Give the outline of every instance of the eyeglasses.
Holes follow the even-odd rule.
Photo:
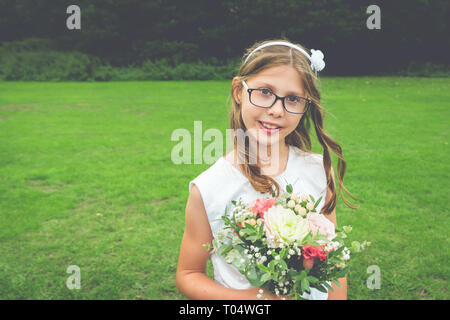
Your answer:
[[[312,101],[308,98],[292,95],[281,97],[275,94],[272,90],[268,88],[254,89],[249,88],[245,81],[242,81],[244,87],[249,94],[249,99],[252,104],[258,107],[266,108],[270,108],[275,104],[278,99],[280,99],[285,110],[290,113],[297,114],[304,114],[307,110]]]

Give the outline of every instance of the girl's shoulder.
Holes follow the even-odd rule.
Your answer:
[[[213,190],[218,190],[223,189],[229,185],[234,185],[243,179],[234,171],[236,170],[231,163],[226,160],[226,155],[217,159],[212,165],[202,172],[189,183],[189,192],[193,184],[195,184],[200,188]]]

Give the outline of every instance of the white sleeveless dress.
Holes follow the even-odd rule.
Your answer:
[[[267,198],[269,194],[260,193],[253,188],[247,178],[233,165],[222,156],[210,167],[189,183],[189,192],[194,183],[200,191],[214,239],[224,224],[220,217],[225,213],[225,207],[229,213],[232,207],[231,201],[241,199],[248,204],[256,199],[263,197]],[[323,196],[316,210],[320,212],[325,202],[326,190],[326,177],[323,165],[323,157],[319,154],[309,154],[293,146],[289,146],[289,155],[285,171],[274,178],[279,184],[281,189],[285,190],[287,184],[291,184],[298,195],[311,195],[316,199]],[[236,289],[247,289],[252,287],[248,280],[222,258],[213,252],[211,259],[214,270],[214,280],[225,287]],[[324,293],[312,288],[311,294],[305,293],[304,297],[311,300],[324,300],[328,299],[328,293]]]

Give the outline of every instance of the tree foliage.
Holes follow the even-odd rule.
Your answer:
[[[325,52],[326,74],[364,74],[395,69],[400,66],[407,66],[413,61],[419,63],[431,62],[448,64],[448,51],[449,47],[447,18],[449,2],[445,0],[381,0],[376,3],[381,9],[381,30],[370,30],[365,26],[369,14],[365,11],[372,1],[364,0],[222,0],[154,0],[150,1],[134,0],[112,0],[96,1],[78,0],[76,4],[81,8],[81,30],[68,30],[65,23],[68,16],[65,9],[74,2],[59,0],[0,0],[0,40],[3,44],[30,38],[43,38],[55,50],[80,52],[84,54],[96,56],[114,66],[139,65],[148,60],[166,59],[174,65],[184,62],[208,61],[224,61],[242,56],[245,49],[255,42],[271,38],[284,38],[303,44],[308,48],[319,49]]]

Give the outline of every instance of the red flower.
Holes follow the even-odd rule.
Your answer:
[[[302,249],[302,254],[305,259],[315,258],[319,258],[321,262],[322,261],[326,260],[326,253],[320,246],[316,246],[305,245]]]
[[[252,212],[256,214],[259,214],[262,219],[264,219],[264,213],[276,203],[277,198],[267,199],[262,198],[258,198],[255,203],[252,209]]]

